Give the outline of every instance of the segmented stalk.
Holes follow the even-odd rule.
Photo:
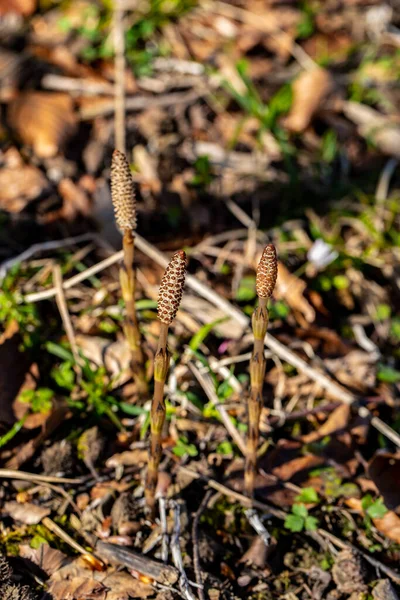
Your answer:
[[[275,286],[277,275],[277,261],[275,247],[271,243],[265,247],[257,269],[256,288],[258,299],[258,305],[252,316],[252,327],[254,338],[254,345],[250,363],[250,393],[248,401],[248,427],[247,450],[245,465],[245,489],[248,496],[253,497],[257,462],[257,452],[259,440],[259,426],[261,410],[263,405],[263,387],[266,363],[264,356],[264,340],[269,320],[267,304],[269,298],[272,294]]]
[[[111,172],[111,192],[116,222],[123,235],[123,248],[124,256],[119,275],[120,275],[121,294],[126,308],[126,315],[123,326],[123,330],[129,346],[131,355],[131,366],[132,374],[136,384],[138,393],[142,395],[147,392],[147,385],[144,367],[144,358],[141,345],[141,337],[135,307],[135,289],[136,285],[134,265],[134,232],[137,223],[136,210],[136,203],[132,178],[127,160],[123,153],[115,150],[113,154]]]
[[[166,412],[164,394],[164,388],[170,361],[170,357],[167,347],[168,328],[174,319],[178,310],[182,296],[185,276],[186,256],[183,251],[178,251],[172,258],[165,272],[160,285],[158,304],[158,315],[160,322],[160,333],[157,350],[154,359],[154,393],[152,402],[150,418],[151,424],[151,438],[148,465],[145,488],[146,503],[153,518],[155,511],[155,494],[158,478],[158,472],[162,454],[162,434]]]

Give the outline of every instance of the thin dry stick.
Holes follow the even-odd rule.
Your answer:
[[[161,325],[157,350],[154,359],[154,392],[151,409],[151,443],[145,489],[146,502],[152,517],[154,517],[155,509],[155,492],[158,479],[158,470],[162,453],[161,437],[165,419],[166,410],[164,396],[164,388],[170,361],[170,357],[167,346],[168,329],[175,317],[181,301],[185,279],[186,255],[184,251],[178,251],[173,256],[165,271],[160,285],[158,305],[158,316]]]
[[[115,58],[114,62],[115,68],[115,146],[120,152],[125,153],[125,44],[123,18],[123,11],[120,0],[114,0],[114,40]]]
[[[69,313],[67,303],[66,301],[62,284],[62,275],[60,266],[58,264],[53,267],[53,277],[55,286],[57,290],[56,299],[57,306],[59,310],[64,326],[74,359],[76,372],[80,377],[82,363],[81,358],[79,355],[75,334]]]
[[[120,282],[122,295],[126,309],[126,317],[124,325],[124,333],[130,348],[132,373],[136,384],[138,393],[144,395],[147,391],[147,386],[144,368],[144,359],[141,347],[141,338],[137,320],[135,305],[135,294],[136,284],[134,266],[134,257],[135,243],[134,232],[137,223],[136,212],[136,203],[132,178],[128,162],[125,155],[116,149],[113,154],[111,172],[111,192],[116,222],[123,235],[123,263],[120,269]]]
[[[249,497],[253,497],[256,472],[257,452],[259,440],[259,425],[261,410],[263,403],[263,387],[266,363],[264,356],[264,340],[269,322],[267,303],[274,289],[277,277],[277,260],[275,247],[269,243],[264,250],[257,269],[256,288],[258,299],[258,306],[255,310],[252,317],[252,326],[254,338],[254,347],[250,362],[250,394],[248,402],[248,433],[245,469],[245,489]]]
[[[199,600],[206,600],[205,595],[203,589],[203,576],[201,568],[200,559],[200,554],[198,536],[198,527],[200,522],[200,518],[202,514],[206,508],[212,494],[212,490],[207,490],[207,491],[198,509],[195,514],[192,525],[192,532],[193,554],[193,565],[195,573],[196,581],[199,587],[198,592]]]

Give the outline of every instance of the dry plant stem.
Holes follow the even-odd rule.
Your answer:
[[[120,270],[120,280],[122,295],[126,309],[126,319],[124,325],[124,331],[131,353],[131,364],[132,374],[140,394],[145,394],[147,391],[147,386],[144,367],[144,360],[143,353],[141,349],[141,337],[138,325],[135,306],[135,274],[133,265],[134,261],[134,237],[131,230],[125,229],[123,236],[123,265]]]
[[[118,150],[125,153],[125,62],[125,48],[124,29],[122,4],[121,0],[114,0],[114,41],[115,57],[114,61],[115,69],[115,145]]]
[[[248,433],[246,457],[245,468],[245,486],[246,492],[249,497],[253,497],[256,473],[257,451],[259,440],[259,426],[261,410],[263,403],[263,386],[266,362],[264,356],[264,339],[265,333],[268,323],[267,298],[259,298],[259,304],[253,316],[254,349],[250,361],[250,382],[251,388],[248,403],[248,425],[249,429]],[[258,327],[254,324],[256,320],[261,321],[263,325],[260,332]]]
[[[161,459],[162,451],[162,446],[161,441],[166,412],[164,393],[164,388],[169,365],[169,355],[167,345],[168,325],[161,322],[160,334],[157,351],[154,360],[154,392],[151,409],[151,433],[150,450],[148,466],[145,489],[145,496],[147,505],[150,511],[151,517],[154,518],[155,508],[155,494],[158,478],[158,470]]]

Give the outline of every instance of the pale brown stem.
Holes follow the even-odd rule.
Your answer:
[[[252,499],[254,492],[255,479],[257,470],[257,452],[259,441],[259,427],[261,411],[263,404],[263,386],[266,362],[264,356],[264,336],[256,332],[256,328],[253,324],[253,331],[255,335],[253,351],[250,361],[250,394],[248,400],[248,427],[247,448],[245,464],[245,486],[246,494]],[[267,325],[268,320],[268,314],[266,306],[267,300],[264,298],[259,298],[259,310],[263,308]]]
[[[169,365],[169,356],[167,346],[168,325],[161,323],[158,346],[154,361],[155,365],[154,373],[155,371],[154,392],[151,409],[151,435],[149,457],[145,488],[145,493],[146,503],[149,510],[151,518],[154,518],[155,512],[155,495],[158,478],[158,471],[162,453],[162,433],[165,421],[166,409],[164,395],[164,388]]]
[[[144,358],[141,346],[141,337],[136,314],[135,303],[135,290],[136,286],[134,266],[134,237],[131,230],[125,230],[123,236],[123,261],[122,272],[120,274],[122,293],[126,309],[126,318],[124,324],[124,331],[130,348],[131,356],[131,368],[133,377],[140,395],[145,395],[147,391],[147,385],[144,367]]]

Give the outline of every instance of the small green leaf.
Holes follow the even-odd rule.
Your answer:
[[[305,529],[309,531],[313,531],[317,529],[318,527],[318,521],[315,517],[309,516],[305,519]]]
[[[202,326],[195,335],[191,338],[189,345],[192,351],[196,351],[204,340],[213,329],[219,324],[226,321],[229,317],[223,317],[213,321]]]
[[[54,355],[63,360],[73,362],[74,358],[72,353],[60,345],[50,341],[45,344],[46,349],[49,353]]]
[[[299,503],[298,505],[297,503],[292,506],[292,513],[297,516],[301,517],[304,519],[308,516],[308,512],[307,507],[303,504]]]
[[[217,448],[217,453],[223,454],[224,455],[232,455],[233,453],[233,447],[230,441],[225,441],[221,443],[220,443]]]
[[[336,289],[341,290],[348,288],[349,284],[349,282],[348,278],[344,275],[337,275],[333,277],[333,284]]]
[[[366,512],[372,519],[381,518],[388,512],[388,510],[384,504],[382,498],[379,498],[373,502],[367,509]]]
[[[388,383],[392,383],[392,384],[400,382],[400,371],[386,365],[381,364],[378,366],[377,379],[381,381]]]
[[[376,319],[380,321],[383,321],[391,317],[391,307],[387,304],[379,304],[376,308]]]
[[[236,300],[240,302],[244,302],[253,300],[256,296],[256,280],[254,276],[249,276],[243,278],[240,282],[239,286],[236,293]]]
[[[303,530],[304,524],[304,519],[301,517],[293,514],[289,514],[286,518],[283,526],[293,532],[299,532]]]
[[[303,488],[301,492],[295,499],[297,502],[308,503],[316,503],[320,500],[316,491],[313,487],[305,487],[307,488]]]

